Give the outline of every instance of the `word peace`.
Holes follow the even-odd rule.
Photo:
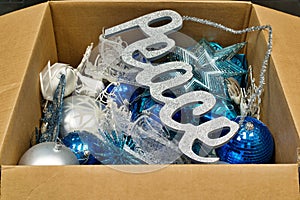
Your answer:
[[[215,162],[220,159],[216,157],[203,157],[194,153],[192,149],[195,140],[199,140],[203,144],[212,148],[221,146],[229,141],[235,134],[239,128],[238,124],[224,117],[216,118],[196,126],[189,123],[185,124],[180,123],[172,119],[173,115],[178,111],[185,106],[193,104],[201,104],[193,109],[193,115],[199,117],[212,109],[216,102],[215,97],[210,93],[203,91],[194,91],[186,93],[174,98],[163,96],[163,93],[167,90],[178,87],[189,82],[193,78],[192,66],[183,62],[170,62],[154,66],[150,63],[143,63],[133,58],[134,53],[139,52],[150,61],[156,60],[168,54],[175,46],[175,41],[167,37],[167,34],[177,31],[182,27],[182,17],[174,11],[170,10],[163,10],[148,14],[105,30],[104,36],[109,37],[119,33],[133,29],[140,28],[147,38],[135,42],[127,46],[121,56],[123,62],[127,65],[141,69],[136,78],[137,83],[149,87],[151,95],[155,101],[164,104],[159,114],[161,121],[170,129],[184,133],[179,143],[179,149],[187,156],[196,161],[203,162]],[[159,82],[155,81],[160,76],[173,72],[178,69],[182,74]],[[223,136],[216,139],[212,135],[217,132],[224,129],[229,131]],[[163,21],[168,19],[168,23],[157,27],[150,27],[154,23]],[[161,46],[162,48],[152,50],[155,45]]]

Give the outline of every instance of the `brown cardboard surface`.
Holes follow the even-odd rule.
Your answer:
[[[259,21],[264,24],[271,24],[274,32],[273,38],[274,42],[272,55],[272,59],[276,68],[276,74],[278,74],[279,83],[280,83],[283,89],[283,94],[286,98],[290,113],[293,119],[295,128],[296,128],[298,133],[300,133],[300,100],[299,102],[300,91],[299,87],[300,81],[300,70],[299,66],[300,60],[299,54],[300,44],[300,40],[296,38],[298,38],[300,27],[300,18],[267,8],[257,5],[253,5],[257,13],[258,13]],[[288,130],[285,134],[292,134]],[[299,135],[297,139],[298,145],[299,147]]]
[[[0,34],[0,39],[4,45],[0,47],[1,71],[5,72],[3,90],[0,94],[0,135],[1,142],[0,163],[2,164],[1,193],[3,199],[197,199],[297,199],[299,190],[296,157],[296,149],[299,145],[299,123],[298,119],[299,111],[296,97],[292,94],[299,92],[296,87],[297,81],[288,80],[288,77],[297,78],[297,67],[291,68],[292,61],[300,60],[291,54],[284,56],[290,45],[295,52],[299,39],[286,38],[281,35],[296,35],[296,31],[287,31],[286,25],[281,30],[284,21],[289,21],[293,27],[299,28],[299,19],[274,11],[247,3],[235,2],[203,2],[178,0],[172,1],[110,2],[106,1],[88,2],[49,2],[0,17],[0,27],[8,26],[6,32]],[[291,163],[289,164],[257,165],[173,165],[158,171],[142,174],[131,174],[117,171],[106,166],[78,166],[44,167],[14,166],[22,154],[29,147],[33,129],[38,125],[40,116],[38,72],[45,66],[48,60],[69,63],[73,66],[77,66],[87,45],[91,42],[97,43],[102,26],[108,27],[152,11],[166,8],[176,10],[183,15],[195,16],[212,20],[235,29],[241,29],[253,25],[271,23],[274,29],[274,48],[267,77],[268,83],[264,97],[262,118],[269,126],[274,136],[276,144],[276,163]],[[259,67],[262,59],[266,44],[266,38],[264,33],[235,36],[231,34],[189,22],[185,23],[182,32],[186,33],[197,40],[204,36],[227,45],[248,39],[247,55],[252,64]],[[11,74],[7,73],[11,69],[10,64],[14,66],[15,73]],[[152,166],[125,166],[131,168],[150,167]],[[15,31],[17,26],[22,28],[20,32]],[[276,16],[281,16],[277,26]],[[12,81],[17,85],[9,85]]]
[[[11,119],[21,85],[23,79],[25,75],[29,61],[31,57],[35,41],[39,30],[42,17],[45,9],[48,6],[44,4],[38,6],[2,16],[0,16],[0,28],[1,26],[0,38],[1,42],[0,49],[1,58],[0,56],[1,81],[0,90],[0,111],[1,115],[0,122],[0,143],[2,144],[4,140],[3,136],[7,131],[10,119]]]
[[[185,15],[196,16],[202,18],[206,18],[231,27],[235,29],[241,29],[247,27],[251,7],[251,3],[240,3],[228,4],[224,2],[201,2],[201,6],[195,9],[200,2],[178,1],[174,2],[170,1],[154,1],[154,4],[141,1],[140,3],[122,1],[118,2],[96,1],[92,1],[88,3],[82,1],[62,2],[54,2],[50,2],[52,10],[55,33],[58,51],[58,57],[61,62],[69,63],[73,66],[77,66],[87,45],[92,42],[98,44],[98,37],[102,31],[102,27],[109,27],[126,21],[145,14],[151,12],[162,9],[172,9],[179,12],[182,16]],[[221,31],[217,29],[204,26],[190,22],[186,22],[181,31],[198,40],[202,37],[206,37],[211,40],[216,39],[218,34],[222,34],[222,42],[226,45],[233,42],[238,42],[244,40],[244,36],[237,35],[234,39],[231,34]],[[82,42],[77,42],[79,40]]]
[[[4,166],[2,170],[2,200],[35,199],[146,199],[152,200],[155,199],[227,199],[264,199],[293,200],[297,199],[298,195],[297,165],[293,165],[257,165],[253,171],[253,166],[249,165],[173,165],[155,172],[140,174],[130,174],[114,170],[107,166],[51,167],[24,167]],[[148,166],[139,166],[141,167],[150,167]],[[138,166],[131,166],[137,168]]]
[[[38,74],[46,63],[45,57],[53,62],[57,60],[56,53],[56,49],[52,21],[50,17],[50,8],[45,4],[41,4],[21,11],[3,16],[1,22],[5,22],[6,31],[1,32],[3,35],[1,48],[3,48],[3,54],[8,55],[0,58],[7,58],[1,64],[0,68],[4,80],[3,87],[8,86],[16,86],[11,88],[11,94],[4,90],[1,94],[0,109],[6,109],[7,113],[1,112],[1,135],[3,138],[4,132],[6,137],[0,141],[8,145],[8,148],[2,148],[6,145],[1,145],[1,163],[14,162],[16,163],[19,159],[19,155],[26,151],[29,148],[31,140],[27,138],[32,137],[33,127],[39,126],[40,110],[39,106],[40,102],[39,82],[39,78]],[[14,148],[19,145],[21,148]],[[18,144],[22,141],[22,145]],[[44,16],[48,13],[47,17]]]
[[[290,112],[290,108],[286,96],[285,96],[283,87],[289,87],[287,83],[279,78],[280,74],[276,72],[284,70],[290,70],[290,68],[295,68],[291,65],[288,65],[277,56],[274,52],[282,52],[284,46],[293,46],[293,40],[283,39],[279,39],[278,36],[283,35],[282,30],[288,29],[288,27],[278,27],[277,20],[269,21],[265,18],[263,23],[259,14],[269,12],[277,12],[270,9],[264,10],[264,12],[257,10],[255,5],[253,10],[249,24],[251,26],[262,24],[270,24],[273,29],[273,50],[266,76],[266,83],[264,88],[262,108],[262,113],[261,113],[263,121],[268,125],[273,124],[269,127],[275,139],[276,153],[276,162],[281,163],[294,163],[297,159],[296,149],[299,145],[299,138],[295,124],[299,123],[295,120],[294,120]],[[248,59],[254,61],[252,64],[256,73],[256,80],[259,80],[259,72],[266,48],[266,43],[264,35],[262,31],[261,34],[251,33],[247,35],[248,47]],[[285,18],[294,17],[286,14]],[[297,98],[297,96],[291,95],[290,98]],[[299,21],[297,25],[300,24],[300,18],[295,18]],[[294,56],[296,61],[298,58]],[[281,105],[275,107],[273,105]],[[272,16],[272,19],[277,17]],[[257,44],[263,44],[261,45],[255,45]],[[252,53],[257,52],[259,53]]]

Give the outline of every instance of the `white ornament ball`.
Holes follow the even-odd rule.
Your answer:
[[[60,63],[56,63],[51,66],[49,61],[47,65],[40,74],[40,81],[42,94],[45,100],[46,99],[52,101],[54,93],[60,81],[60,78],[62,74],[64,74],[66,78],[66,82],[65,91],[64,95],[67,96],[69,95],[75,90],[78,78],[76,73],[74,69],[70,66],[66,64]]]
[[[99,113],[100,111],[99,107],[93,98],[87,96],[79,95],[77,96],[73,96],[69,97],[64,100],[64,104],[62,120],[60,133],[60,137],[63,138],[68,135],[68,133],[75,131],[85,131],[93,133],[97,133],[99,125],[98,120]]]
[[[68,148],[61,144],[58,144],[54,142],[44,142],[46,143],[41,143],[36,145],[32,147],[28,150],[24,154],[19,161],[18,165],[39,165],[37,166],[46,165],[77,165],[79,164],[78,160],[73,152]]]

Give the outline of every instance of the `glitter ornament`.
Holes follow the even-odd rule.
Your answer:
[[[65,76],[63,73],[60,78],[60,81],[56,89],[54,94],[53,101],[51,102],[46,101],[45,108],[44,106],[43,112],[43,116],[41,120],[42,123],[41,128],[40,134],[37,134],[37,140],[39,143],[44,142],[56,142],[59,134],[60,125],[62,118],[63,102],[65,87],[66,82],[65,81]]]
[[[68,134],[63,138],[62,139],[62,143],[72,151],[76,156],[80,164],[90,164],[88,165],[95,164],[100,164],[100,162],[91,154],[89,146],[94,145],[95,145],[99,142],[99,138],[94,134],[84,131],[75,131]]]
[[[238,132],[228,143],[221,147],[216,150],[217,154],[220,158],[221,161],[223,161],[234,164],[249,164],[253,163],[257,164],[266,163],[271,163],[272,158],[274,149],[274,143],[273,138],[268,128],[260,121],[255,118],[247,116],[244,120],[242,125]],[[240,118],[238,118],[234,121],[239,122]]]
[[[79,164],[77,159],[75,155],[74,155],[72,151],[63,145],[53,142],[45,142],[36,145],[32,147],[28,150],[25,153],[21,158],[18,164],[21,165],[77,165]]]
[[[44,98],[44,99],[52,101],[55,90],[57,87],[59,83],[61,75],[64,74],[66,77],[66,86],[64,95],[67,96],[71,94],[75,89],[76,87],[77,77],[76,73],[72,67],[66,64],[60,63],[56,63],[51,66],[49,61],[46,67],[40,73],[40,77],[41,91]]]
[[[200,88],[207,91],[211,92],[215,95],[219,97],[224,98],[229,100],[228,95],[226,89],[225,79],[230,77],[234,77],[241,81],[247,72],[243,67],[240,62],[239,63],[235,57],[235,63],[231,61],[236,55],[238,51],[244,47],[246,43],[240,43],[236,44],[223,48],[215,43],[211,44],[203,38],[194,46],[188,50],[178,47],[175,48],[174,52],[170,55],[171,60],[175,60],[184,62],[190,64],[193,68],[193,72],[194,76],[191,85],[195,88]]]
[[[73,96],[66,98],[64,101],[63,116],[62,120],[60,136],[61,138],[65,137],[68,133],[75,131],[87,131],[93,133],[97,133],[98,131],[98,118],[100,110],[99,107],[94,99],[87,96]]]

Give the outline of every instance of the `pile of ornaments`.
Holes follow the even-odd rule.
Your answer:
[[[172,129],[162,122],[160,115],[164,102],[159,102],[154,98],[151,90],[137,82],[136,78],[141,70],[127,65],[122,59],[122,53],[129,44],[135,41],[135,38],[125,39],[136,34],[130,33],[107,38],[100,34],[98,45],[94,48],[92,44],[87,48],[82,60],[77,68],[62,63],[48,64],[40,73],[41,92],[43,97],[41,127],[36,129],[35,136],[37,144],[32,147],[20,158],[19,165],[53,165],[98,164],[112,165],[129,164],[185,164],[198,163],[200,162],[184,154],[178,146],[183,135],[180,131]],[[174,61],[183,62],[192,66],[193,77],[186,83],[177,88],[165,90],[164,97],[174,98],[192,91],[205,91],[214,95],[215,103],[211,110],[196,118],[192,113],[196,106],[201,107],[201,102],[191,105],[186,105],[172,116],[172,120],[185,124],[192,124],[196,126],[222,116],[240,124],[238,131],[227,143],[217,148],[205,144],[199,140],[195,140],[190,148],[195,154],[208,158],[220,158],[220,160],[212,163],[271,163],[273,158],[274,142],[271,134],[266,126],[259,120],[259,98],[249,110],[248,106],[250,95],[257,89],[252,73],[252,67],[247,65],[245,54],[237,54],[247,43],[238,43],[224,48],[216,42],[209,42],[204,38],[197,42],[191,42],[187,45],[175,46],[167,55],[155,60],[149,60],[139,52],[134,52],[133,58],[140,63],[150,63],[155,66]],[[157,83],[170,80],[185,73],[181,70],[175,69],[169,73],[156,77],[152,81]],[[228,130],[224,129],[210,135],[217,138],[227,134]],[[151,51],[157,51],[163,48],[160,44],[151,46]],[[174,36],[180,39],[189,38],[184,34],[177,32]]]

